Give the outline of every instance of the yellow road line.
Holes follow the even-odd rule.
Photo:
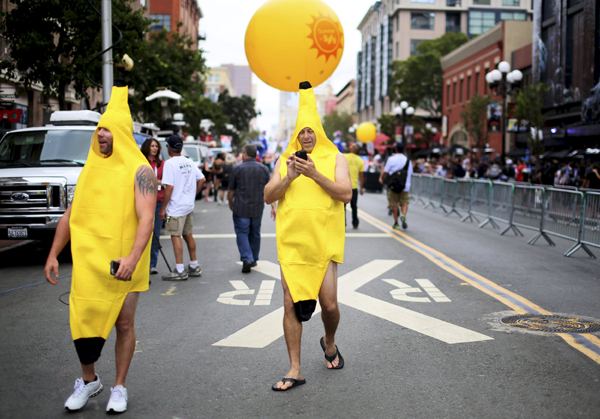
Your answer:
[[[530,313],[552,315],[552,313],[542,308],[523,297],[516,294],[502,287],[472,271],[438,251],[418,241],[404,233],[393,229],[382,221],[359,209],[359,215],[362,219],[380,230],[385,232],[404,245],[416,251],[443,269],[506,305],[519,314],[526,314]],[[571,346],[600,364],[600,339],[593,335],[587,334],[576,334],[556,333]]]

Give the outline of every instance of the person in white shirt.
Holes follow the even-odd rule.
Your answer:
[[[402,143],[397,143],[393,149],[394,154],[389,157],[381,174],[379,181],[383,184],[385,180],[393,174],[397,172],[406,170],[406,177],[405,186],[402,192],[393,192],[388,185],[388,190],[387,194],[388,200],[388,204],[393,213],[394,219],[393,229],[399,230],[398,219],[398,209],[400,206],[401,214],[402,228],[405,229],[407,228],[406,216],[410,197],[409,194],[411,182],[411,176],[413,171],[412,164],[403,153],[404,147]]]
[[[193,224],[193,212],[197,193],[201,191],[205,180],[204,176],[192,160],[182,156],[183,140],[177,135],[173,135],[167,138],[168,152],[171,158],[164,163],[162,183],[165,188],[162,208],[159,214],[160,219],[166,220],[165,232],[171,236],[176,260],[176,268],[169,274],[161,278],[167,281],[174,281],[187,280],[189,276],[201,276],[201,269],[196,257],[196,244],[192,234]],[[185,240],[189,251],[190,263],[186,270],[183,261],[183,245],[181,237]]]

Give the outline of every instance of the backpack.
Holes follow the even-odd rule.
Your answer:
[[[404,191],[406,184],[408,173],[408,168],[410,160],[407,159],[405,166],[400,170],[393,173],[387,178],[387,185],[390,190],[395,193],[400,193]]]

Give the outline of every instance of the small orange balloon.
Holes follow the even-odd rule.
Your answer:
[[[364,143],[371,142],[375,140],[377,134],[377,130],[375,125],[371,123],[365,122],[358,126],[356,133],[357,139]]]

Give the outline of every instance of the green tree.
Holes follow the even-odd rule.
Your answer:
[[[200,122],[204,119],[210,119],[214,125],[212,129],[216,134],[225,133],[227,130],[226,125],[230,122],[229,117],[223,114],[222,107],[218,104],[213,102],[208,98],[203,96],[203,94],[198,92],[184,92],[182,101],[180,107],[175,109],[184,114],[184,119],[188,126],[185,131],[194,137],[198,138],[202,135],[202,131],[200,127]]]
[[[245,137],[242,137],[241,133],[249,131],[251,120],[259,115],[255,108],[255,99],[247,95],[242,95],[241,97],[231,96],[226,88],[218,97],[217,104],[221,106],[222,112],[229,120],[235,129],[236,130],[228,130],[224,133],[232,136],[236,145],[240,145],[245,141]]]
[[[487,116],[490,99],[490,95],[482,96],[475,94],[467,104],[466,108],[460,114],[464,128],[473,139],[475,146],[483,151],[488,140],[487,132],[488,116]]]
[[[149,41],[139,46],[132,54],[135,64],[133,69],[126,77],[129,85],[134,88],[134,98],[130,102],[132,113],[142,120],[160,122],[161,118],[161,108],[158,101],[148,102],[144,99],[161,88],[168,88],[182,95],[183,99],[180,107],[171,107],[172,112],[182,111],[190,127],[190,134],[199,135],[199,126],[201,119],[212,119],[215,124],[221,119],[211,101],[203,97],[205,88],[204,75],[207,70],[201,50],[192,49],[192,42],[191,38],[176,31],[169,32],[164,29],[159,32],[150,33]]]
[[[101,49],[101,18],[90,6],[86,0],[9,0],[17,6],[11,11],[2,15],[0,22],[0,33],[6,40],[10,49],[10,59],[0,62],[0,69],[7,78],[18,79],[24,90],[30,90],[32,85],[40,83],[43,87],[44,93],[58,98],[60,109],[66,109],[65,94],[67,86],[72,86],[78,98],[87,97],[86,89],[95,86],[88,80],[87,75],[97,81],[101,80],[101,59],[90,61]],[[112,0],[112,22],[122,31],[123,39],[112,51],[115,57],[138,50],[141,44],[147,43],[144,36],[151,21],[143,16],[143,10],[133,11],[131,7],[131,0]],[[93,0],[94,5],[100,10],[100,0]],[[117,32],[113,30],[113,40],[117,42]]]
[[[544,125],[546,119],[542,112],[545,97],[549,89],[543,82],[536,85],[529,85],[519,91],[516,98],[514,113],[515,118],[518,120],[520,125],[526,127],[530,138],[530,149],[533,155],[540,155],[543,151],[539,136],[539,132]]]
[[[438,117],[442,116],[442,94],[443,90],[442,81],[442,70],[440,60],[441,58],[469,40],[464,33],[449,32],[434,40],[421,42],[416,49],[417,54],[403,61],[394,61],[393,66],[394,71],[390,91],[392,100],[396,102],[404,100],[417,107],[425,110]]]
[[[350,134],[349,129],[353,124],[353,119],[351,114],[344,112],[340,113],[336,110],[327,115],[323,116],[323,127],[326,134],[329,139],[333,141],[334,137],[334,133],[337,131],[341,131],[341,139],[346,145],[353,140],[353,136]]]
[[[390,114],[382,114],[377,120],[380,128],[380,132],[386,135],[390,138],[390,142],[395,142],[395,130],[396,126],[401,126],[401,122],[400,122],[399,118],[394,115]]]

